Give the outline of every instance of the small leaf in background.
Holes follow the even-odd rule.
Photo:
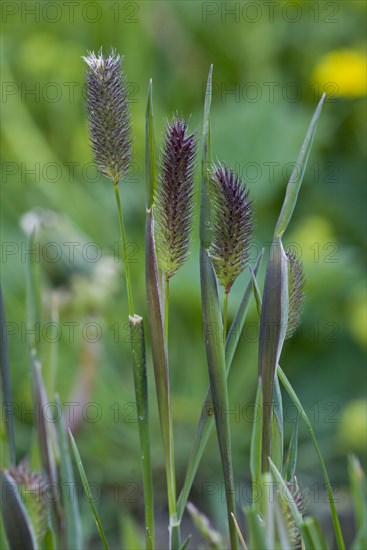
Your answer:
[[[11,550],[35,550],[38,546],[36,540],[36,536],[30,519],[24,506],[15,481],[12,476],[8,473],[0,471],[1,487],[1,507],[4,526],[8,542]]]
[[[222,550],[225,546],[220,533],[215,530],[212,526],[208,518],[196,508],[190,501],[187,505],[187,509],[194,523],[198,529],[203,538],[208,542],[210,548],[217,550]]]
[[[98,513],[94,504],[94,501],[87,478],[81,459],[78,449],[72,434],[69,429],[69,435],[72,449],[77,466],[83,486],[86,496],[90,506],[91,511],[95,520],[96,525],[105,550],[109,549],[107,542]]]
[[[367,547],[367,496],[366,477],[364,472],[358,459],[355,455],[350,455],[348,458],[348,467],[350,482],[353,498],[357,530],[357,534],[352,546],[352,550],[361,550]]]
[[[156,159],[154,126],[153,103],[152,92],[153,87],[152,80],[149,81],[148,93],[146,111],[146,129],[145,160],[146,182],[146,206],[149,210],[153,203],[156,187],[156,174],[157,172]]]
[[[285,480],[289,482],[293,480],[295,474],[297,461],[298,447],[298,418],[296,418],[291,438],[289,445],[288,451],[283,469],[283,476]]]
[[[67,543],[68,547],[77,550],[83,550],[82,525],[80,516],[78,498],[75,490],[71,497],[63,498],[64,512],[65,516]],[[68,487],[75,488],[74,476],[68,441],[65,430],[64,419],[61,406],[57,395],[55,399],[58,409],[56,419],[58,432],[58,436],[60,448],[60,469],[61,487]]]
[[[1,392],[3,411],[3,418],[5,417],[6,430],[9,455],[8,460],[11,465],[15,465],[15,445],[14,422],[14,408],[12,396],[12,391],[8,346],[8,339],[6,325],[5,310],[3,300],[2,290],[0,286],[0,335],[1,339],[0,354],[0,370]],[[2,457],[2,463],[4,460]]]
[[[59,498],[57,490],[58,479],[55,455],[56,436],[54,424],[49,422],[44,413],[47,409],[48,401],[42,375],[41,365],[36,356],[35,349],[31,353],[31,364],[33,379],[33,403],[38,406],[42,414],[37,415],[37,426],[39,450],[43,466],[46,472],[47,478],[50,483],[50,491],[52,494],[52,508],[59,535],[61,536],[62,532],[62,515]]]

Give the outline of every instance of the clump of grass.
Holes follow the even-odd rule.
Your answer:
[[[253,268],[249,265],[249,248],[253,231],[253,204],[241,178],[224,164],[211,165],[211,127],[210,123],[212,66],[209,73],[204,107],[200,225],[200,267],[203,327],[217,327],[220,333],[205,331],[205,346],[210,381],[180,496],[177,501],[168,352],[168,284],[189,254],[195,191],[194,182],[197,141],[195,133],[189,133],[187,122],[176,117],[167,125],[160,166],[156,166],[152,93],[152,81],[149,86],[146,116],[146,198],[146,289],[152,352],[166,471],[169,518],[169,549],[184,550],[189,541],[180,542],[180,525],[194,478],[213,425],[213,410],[225,486],[230,544],[233,550],[237,550],[239,541],[244,548],[284,549],[295,546],[326,549],[327,545],[317,518],[306,516],[298,484],[294,490],[298,443],[298,424],[294,429],[285,461],[283,436],[284,424],[279,379],[296,407],[312,439],[325,479],[338,549],[344,550],[345,546],[326,467],[310,421],[300,401],[279,364],[285,338],[292,337],[300,323],[305,279],[301,262],[292,254],[284,251],[282,240],[293,214],[324,98],[317,107],[286,191],[286,195],[274,233],[262,298],[256,278],[262,255]],[[126,280],[133,370],[142,463],[145,516],[145,547],[150,550],[155,548],[153,495],[144,319],[134,312],[131,277],[127,255],[125,231],[118,185],[126,176],[131,160],[132,129],[125,75],[122,70],[122,58],[112,49],[108,56],[91,53],[85,58],[87,65],[87,105],[92,151],[99,171],[113,182],[119,220]],[[6,405],[6,424],[8,468],[0,473],[1,483],[12,486],[2,510],[6,535],[11,548],[62,547],[79,550],[85,546],[81,534],[78,501],[69,502],[65,496],[46,509],[42,504],[28,509],[22,502],[21,487],[34,492],[39,481],[39,496],[42,495],[44,480],[56,486],[60,482],[68,486],[74,483],[69,441],[91,510],[104,547],[108,545],[77,446],[72,435],[67,438],[62,414],[56,419],[57,431],[52,429],[42,415],[37,421],[37,453],[45,478],[32,474],[16,460],[9,363],[5,338],[1,354],[2,397]],[[229,409],[227,378],[245,321],[252,289],[260,316],[258,383],[256,403],[263,413],[253,424],[250,465],[253,482],[263,488],[276,484],[275,499],[267,499],[265,490],[260,500],[245,509],[247,532],[242,534],[237,518],[229,416],[222,413]],[[358,532],[352,548],[363,550],[366,545],[365,482],[358,460],[351,458],[349,466],[356,511]],[[28,327],[34,326],[41,318],[41,286],[37,267],[29,259],[28,280]],[[48,398],[43,379],[38,342],[32,341],[30,356],[34,402],[45,407]],[[188,504],[188,510],[202,535],[214,549],[227,545],[225,538],[195,506]],[[227,332],[228,295],[235,281],[247,267],[250,273],[232,324]],[[222,313],[217,286],[224,286],[224,304]],[[5,315],[1,298],[1,326],[6,328]]]

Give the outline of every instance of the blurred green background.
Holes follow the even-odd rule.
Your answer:
[[[98,175],[91,162],[83,97],[84,75],[83,55],[89,50],[114,47],[124,56],[132,104],[134,135],[134,163],[129,180],[120,185],[131,255],[136,311],[146,316],[144,281],[144,145],[146,89],[152,77],[157,140],[160,145],[166,118],[177,112],[191,118],[190,127],[201,131],[203,92],[210,63],[214,63],[212,119],[213,154],[241,172],[256,203],[256,237],[253,249],[253,261],[264,242],[267,252],[290,172],[318,100],[324,90],[328,95],[319,124],[298,204],[285,240],[303,258],[307,282],[302,329],[285,347],[281,363],[313,421],[334,484],[344,524],[350,522],[346,453],[353,451],[365,458],[366,443],[365,350],[366,327],[364,270],[365,246],[365,99],[366,91],[364,35],[367,9],[363,1],[338,2],[149,2],[2,2],[2,282],[7,317],[16,418],[17,458],[24,457],[30,447],[32,419],[27,351],[25,274],[26,231],[37,217],[44,221],[37,240],[44,290],[44,323],[60,320],[57,331],[49,325],[41,332],[44,374],[50,388],[52,355],[59,355],[56,385],[63,403],[80,402],[70,417],[89,478],[102,488],[98,504],[108,536],[118,541],[120,521],[142,523],[139,451],[126,320],[127,306],[122,268],[115,258],[118,239],[118,222],[111,183]],[[178,486],[180,490],[208,379],[202,337],[196,220],[191,258],[171,284],[170,352]],[[256,376],[257,348],[257,316],[253,303],[229,381],[236,480],[241,503],[249,496],[249,443]],[[213,436],[197,475],[191,498],[205,512],[222,528],[224,500],[217,443]],[[322,516],[328,517],[323,480],[312,445],[301,426],[298,476],[308,491],[307,506]],[[150,355],[149,370],[157,512],[165,537],[166,521],[164,467]],[[230,296],[230,315],[234,314],[248,275],[243,273]],[[93,536],[95,527],[83,502],[84,529]],[[288,438],[296,414],[285,398]],[[207,496],[208,483],[213,483],[211,497]]]

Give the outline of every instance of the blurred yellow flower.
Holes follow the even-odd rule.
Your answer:
[[[341,412],[339,427],[338,437],[343,450],[349,450],[362,451],[366,448],[367,438],[367,402],[363,399],[355,399],[348,402]]]
[[[367,89],[367,59],[366,54],[362,51],[351,49],[342,49],[333,51],[321,58],[314,70],[313,75],[313,79],[318,83],[320,91],[333,92],[339,96],[350,98],[362,97],[366,95]]]

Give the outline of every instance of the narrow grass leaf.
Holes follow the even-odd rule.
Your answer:
[[[249,548],[252,550],[272,550],[267,545],[265,534],[265,528],[255,506],[245,508],[245,514],[247,522],[247,527],[249,535]]]
[[[366,478],[358,458],[354,455],[350,455],[348,458],[348,467],[351,490],[353,497],[357,531],[355,539],[352,546],[352,549],[357,550],[361,550],[367,547],[367,509]]]
[[[281,237],[287,228],[293,213],[297,201],[298,195],[306,168],[313,141],[318,121],[326,94],[324,93],[316,109],[307,132],[286,190],[286,194],[280,214],[275,229],[274,237]]]
[[[135,394],[137,410],[140,445],[142,456],[143,484],[144,490],[145,521],[146,529],[146,548],[151,550],[154,546],[154,513],[153,490],[151,460],[149,419],[148,400],[148,392],[145,345],[144,326],[142,317],[136,315],[129,317],[129,322],[131,341],[131,345],[133,360],[133,366]]]
[[[16,484],[12,477],[5,472],[0,471],[1,489],[2,498],[1,501],[1,507],[4,526],[8,542],[11,550],[22,550],[26,549],[32,550],[37,548],[36,538],[32,524],[24,506]]]
[[[146,206],[148,209],[152,206],[156,187],[156,174],[157,170],[156,163],[156,154],[155,147],[154,126],[153,103],[152,93],[153,83],[152,85],[152,78],[149,83],[148,92],[146,111],[146,145],[145,149],[146,153],[145,159],[146,169]]]
[[[295,474],[297,461],[298,449],[298,419],[296,419],[293,430],[285,462],[283,470],[283,476],[287,482],[291,482],[293,479]]]
[[[301,529],[306,548],[309,550],[328,550],[328,546],[325,538],[323,534],[319,523],[317,519],[313,517],[305,517]]]
[[[251,438],[250,459],[250,468],[253,486],[259,486],[261,474],[262,466],[262,412],[263,408],[262,403],[263,395],[261,378],[259,378],[256,396],[254,414],[254,419]]]
[[[210,386],[205,397],[196,433],[195,438],[188,462],[184,483],[177,504],[177,514],[179,519],[182,518],[193,482],[200,462],[214,425],[213,407]],[[251,279],[246,286],[238,309],[227,336],[226,343],[225,357],[226,361],[226,371],[228,376],[246,318],[247,313],[252,291]],[[254,273],[257,273],[262,261],[262,252],[254,268]]]
[[[274,380],[273,405],[274,418],[272,424],[272,454],[273,460],[279,470],[281,470],[283,465],[284,432],[283,425],[283,414],[282,397],[278,378],[275,375]]]
[[[83,465],[81,459],[78,449],[73,436],[69,429],[69,435],[72,449],[77,466],[83,486],[86,496],[90,506],[91,511],[95,520],[96,525],[105,550],[108,550],[108,546],[107,542],[98,513],[94,504],[94,501]]]
[[[30,331],[31,336],[30,341],[30,350],[39,348],[36,335],[37,331],[41,325],[42,318],[41,295],[40,268],[40,263],[36,261],[34,254],[29,254],[27,262],[27,309],[27,325]],[[34,250],[36,246],[36,229],[33,229],[29,234],[27,246],[28,246],[28,250]]]
[[[206,515],[199,511],[190,501],[187,505],[187,509],[195,525],[203,538],[207,541],[210,548],[214,550],[220,550],[225,547],[220,533],[213,528],[209,520]]]
[[[212,83],[213,65],[211,65],[209,71],[207,82],[205,97],[203,123],[202,146],[202,174],[201,193],[200,216],[200,242],[208,249],[211,243],[212,228],[211,224],[209,192],[210,180],[211,146],[210,109],[211,111],[212,91]]]
[[[242,546],[243,550],[248,550],[247,546],[242,533],[238,524],[236,517],[232,514],[233,519],[236,529],[238,536]]]
[[[9,459],[10,465],[15,465],[15,444],[14,421],[14,406],[12,398],[12,391],[8,346],[8,341],[6,319],[2,291],[0,286],[0,331],[1,336],[0,359],[1,392],[2,393],[3,411],[3,415],[5,415],[5,421],[8,447],[9,451]]]
[[[213,266],[205,248],[201,244],[200,261],[201,284],[204,336],[212,399],[216,424],[218,441],[220,449],[227,502],[228,522],[230,531],[232,550],[238,548],[238,538],[231,514],[236,514],[234,497],[235,493],[232,460],[229,417],[226,413],[229,409],[226,375],[225,349],[222,337],[223,331],[217,284]]]
[[[262,464],[262,470],[267,471],[269,466],[268,458],[271,454],[271,434],[275,371],[281,352],[287,328],[288,314],[288,262],[280,239],[275,239],[270,250],[270,257],[268,262],[265,280],[260,322],[259,349],[259,375],[262,380],[263,393]]]
[[[190,533],[185,539],[181,545],[179,550],[184,550],[188,547],[188,543],[189,544],[192,537],[192,536]]]
[[[296,407],[305,424],[315,448],[322,470],[327,490],[329,502],[337,545],[339,550],[345,550],[345,545],[338,517],[337,513],[332,489],[326,467],[321,451],[318,445],[316,437],[310,421],[297,395],[279,364],[276,371],[283,386]]]
[[[60,448],[60,478],[63,488],[75,487],[75,482],[73,469],[68,441],[65,429],[64,419],[60,402],[56,395],[55,399],[58,411],[56,417],[56,422],[58,433],[58,437]],[[75,491],[72,498],[69,498],[65,495],[63,499],[64,512],[65,516],[66,530],[67,547],[76,550],[83,550],[82,526],[79,508],[78,498]]]
[[[36,356],[35,349],[31,353],[31,366],[33,378],[33,399],[34,405],[39,407],[41,414],[37,415],[37,428],[39,448],[42,464],[45,470],[50,486],[50,491],[52,495],[52,507],[59,536],[62,536],[62,527],[63,521],[57,489],[58,485],[58,477],[53,443],[56,444],[54,431],[55,426],[49,422],[44,413],[47,409],[48,405],[48,400],[45,388],[41,369],[41,365]]]

